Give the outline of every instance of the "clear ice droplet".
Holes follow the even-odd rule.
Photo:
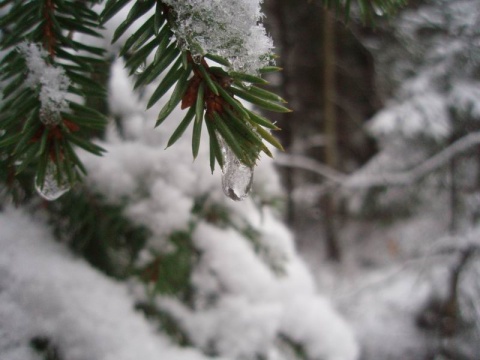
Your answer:
[[[253,168],[250,167],[242,163],[237,157],[219,134],[217,134],[224,158],[224,165],[222,171],[222,187],[226,196],[235,201],[239,201],[243,200],[248,196],[253,184]]]
[[[223,190],[226,196],[235,201],[239,201],[243,200],[248,196],[252,186],[253,180],[253,169],[241,163],[236,159],[236,164],[231,164],[224,169],[222,176],[222,182]]]
[[[57,180],[57,166],[51,160],[47,166],[47,167],[43,184],[40,187],[37,183],[37,176],[34,181],[36,190],[39,195],[46,200],[53,201],[57,199],[65,193],[70,190],[70,186],[68,182],[63,183],[59,184]]]

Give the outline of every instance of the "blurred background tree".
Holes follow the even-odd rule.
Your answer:
[[[301,249],[314,269],[321,260],[341,261],[341,265],[331,265],[329,274],[320,266],[318,276],[322,285],[330,287],[351,312],[363,311],[379,317],[393,311],[391,301],[409,318],[419,317],[420,330],[392,318],[390,335],[365,330],[365,318],[357,323],[368,359],[401,358],[410,346],[412,358],[433,358],[437,357],[474,359],[479,354],[472,339],[478,337],[478,304],[473,298],[478,291],[478,284],[468,282],[477,273],[478,225],[478,146],[479,10],[477,1],[413,1],[395,17],[385,18],[381,10],[375,12],[375,27],[362,27],[355,13],[347,24],[337,21],[332,27],[319,3],[279,1],[267,1],[268,23],[279,47],[281,65],[285,71],[274,82],[295,111],[277,118],[280,127],[288,129],[283,134],[287,152],[277,157],[289,196],[288,222],[295,231]],[[429,290],[425,298],[414,297],[407,285],[409,276],[413,276]],[[369,272],[376,283],[381,272],[385,273],[385,283],[379,281],[376,289],[358,287],[352,294],[352,277],[362,284],[368,284]],[[397,279],[389,271],[405,261],[413,262]],[[384,299],[394,291],[398,291],[396,300]],[[335,49],[332,55],[331,34],[335,34]],[[352,295],[342,299],[340,287]],[[428,262],[423,265],[416,263],[418,258]],[[401,346],[393,339],[404,338]],[[349,285],[339,286],[340,279]],[[413,298],[404,299],[408,292]],[[339,270],[347,273],[339,276]]]
[[[280,135],[289,155],[300,155],[314,159],[339,172],[351,172],[358,168],[372,156],[375,150],[375,142],[364,129],[364,123],[380,105],[375,89],[373,58],[354,33],[354,29],[368,31],[355,20],[345,23],[323,8],[322,3],[318,1],[301,2],[272,0],[266,2],[267,22],[271,29],[280,54],[279,63],[283,70],[277,81],[273,81],[288,101],[294,112],[277,117],[279,125],[283,130]],[[314,211],[301,201],[295,201],[297,190],[317,181],[319,176],[298,169],[301,165],[301,160],[292,160],[291,166],[284,169],[286,189],[289,195],[288,222],[299,233],[309,234],[309,224],[328,218],[323,224],[328,257],[339,261],[341,253],[337,232],[342,219],[342,205],[333,193],[308,199],[315,204]],[[299,238],[312,238],[307,235]]]

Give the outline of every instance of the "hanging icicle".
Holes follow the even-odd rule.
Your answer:
[[[70,185],[67,181],[59,183],[57,176],[58,171],[57,166],[54,162],[50,161],[47,166],[45,176],[42,184],[38,186],[38,179],[36,176],[34,181],[36,190],[39,195],[46,200],[51,201],[58,199],[62,195],[70,190]]]
[[[224,163],[222,171],[222,184],[223,190],[226,196],[235,201],[240,201],[245,199],[249,194],[251,190],[253,182],[253,176],[254,172],[253,168],[246,165],[241,162],[226,143],[220,134],[217,133],[217,137],[219,142],[224,159]]]

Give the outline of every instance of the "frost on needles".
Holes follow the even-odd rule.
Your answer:
[[[227,59],[231,64],[231,70],[252,74],[256,74],[260,68],[270,65],[273,47],[272,39],[267,35],[263,24],[259,23],[263,16],[260,8],[261,0],[225,0],[221,1],[215,0],[164,0],[163,2],[172,7],[176,16],[176,27],[174,31],[177,40],[181,43],[185,50],[189,50],[193,56],[199,58],[207,53],[217,55]]]

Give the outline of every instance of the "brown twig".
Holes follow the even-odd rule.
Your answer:
[[[45,19],[44,34],[44,47],[47,51],[52,61],[56,54],[55,50],[56,44],[56,38],[53,29],[53,25],[52,14],[55,9],[55,5],[53,0],[46,0],[45,2],[44,15]]]

